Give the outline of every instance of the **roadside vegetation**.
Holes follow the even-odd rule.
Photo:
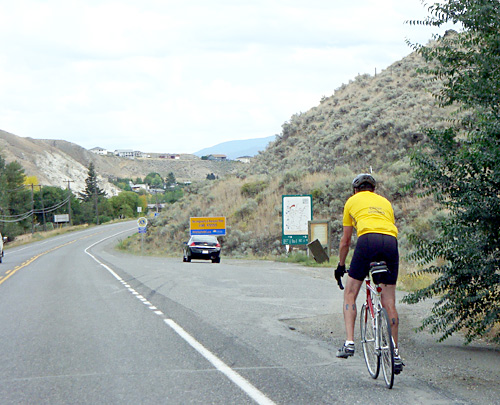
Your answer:
[[[107,199],[102,196],[89,166],[88,189],[78,198],[70,197],[75,220],[101,223],[114,218],[137,216],[135,207],[163,203],[169,205],[149,221],[147,236],[137,235],[120,242],[120,249],[143,254],[177,256],[181,261],[182,245],[189,238],[190,217],[225,216],[227,221],[226,235],[221,238],[223,257],[276,259],[315,265],[301,247],[288,254],[281,244],[282,195],[312,194],[314,220],[327,220],[331,222],[333,255],[327,266],[336,266],[335,254],[342,231],[342,208],[351,191],[352,178],[360,172],[372,172],[378,183],[377,192],[393,202],[399,234],[401,261],[399,287],[411,292],[403,300],[409,304],[437,297],[432,313],[421,325],[444,339],[457,332],[465,331],[466,343],[487,335],[500,342],[500,197],[498,191],[500,187],[500,52],[500,6],[498,1],[484,0],[473,2],[447,0],[431,7],[429,19],[410,23],[439,26],[451,20],[463,24],[463,33],[448,32],[425,45],[413,45],[414,52],[375,75],[362,74],[340,88],[309,111],[293,115],[272,144],[236,173],[219,178],[215,175],[183,187],[176,186],[172,178],[166,191],[159,194],[135,193],[127,189],[131,179],[117,179],[115,184],[124,190],[119,196]],[[30,187],[26,187],[22,170],[14,164],[5,165],[0,159],[0,205],[4,221],[0,229],[15,234],[29,229],[31,219],[27,217],[12,224],[4,219],[30,211]],[[166,182],[156,172],[135,181],[145,182],[162,187]],[[65,191],[50,190],[62,201]],[[37,224],[42,220],[37,212]]]
[[[99,186],[95,169],[93,163],[89,164],[84,190],[76,195],[68,189],[56,187],[39,185],[36,177],[26,175],[21,165],[16,161],[6,164],[4,160],[0,155],[0,232],[11,241],[22,235],[41,233],[45,235],[65,225],[78,225],[101,224],[120,219],[135,218],[146,213],[149,204],[171,204],[183,197],[183,189],[176,182],[172,172],[163,180],[157,173],[152,173],[145,178],[144,182],[140,179],[135,179],[140,183],[155,187],[155,193],[149,193],[145,190],[138,193],[131,191],[128,179],[120,179],[116,182],[124,189],[119,195],[108,198]],[[56,221],[55,216],[67,215],[63,222]],[[140,206],[141,213],[137,212]]]
[[[285,194],[309,194],[313,196],[314,218],[331,220],[333,245],[337,246],[342,227],[340,222],[343,204],[349,195],[352,178],[359,172],[372,172],[379,182],[378,192],[393,202],[400,234],[401,268],[401,286],[412,292],[405,299],[408,304],[438,296],[435,307],[422,326],[444,339],[458,331],[465,331],[466,342],[488,335],[499,341],[500,301],[498,240],[500,217],[499,185],[500,161],[498,66],[499,62],[500,18],[498,2],[483,0],[469,7],[470,1],[448,1],[430,7],[431,17],[427,20],[413,23],[439,26],[448,21],[461,22],[464,28],[464,33],[448,32],[425,45],[415,45],[415,52],[375,76],[363,75],[336,90],[332,96],[323,98],[318,106],[304,113],[296,114],[286,123],[276,141],[256,157],[248,169],[226,179],[198,185],[152,223],[150,237],[157,247],[180,255],[182,243],[188,237],[190,216],[227,216],[227,234],[222,240],[224,254],[236,257],[251,255],[287,256],[281,243],[281,196]]]
[[[405,297],[404,302],[415,303],[431,297],[440,297],[429,316],[424,321],[421,329],[429,327],[431,332],[440,334],[441,341],[459,331],[465,331],[466,343],[490,334],[500,343],[500,176],[500,72],[498,68],[500,61],[500,5],[499,1],[485,0],[472,2],[463,1],[447,1],[431,6],[429,19],[417,23],[438,27],[451,21],[461,23],[463,33],[448,33],[432,47],[415,44],[415,49],[427,62],[421,69],[422,73],[432,80],[438,77],[442,79],[442,86],[434,95],[441,109],[451,105],[459,106],[462,114],[451,117],[445,128],[428,126],[424,131],[429,141],[415,150],[411,155],[415,185],[434,198],[441,212],[446,213],[436,225],[436,236],[431,238],[412,234],[413,250],[411,258],[426,267],[417,273],[435,277],[431,284]]]

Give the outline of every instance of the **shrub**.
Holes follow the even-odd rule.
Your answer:
[[[247,197],[253,198],[254,197],[268,187],[269,183],[270,182],[262,180],[258,181],[245,183],[240,189],[242,196]]]

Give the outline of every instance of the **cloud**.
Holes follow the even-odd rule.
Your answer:
[[[228,140],[270,136],[280,132],[282,124],[294,114],[315,107],[323,95],[331,95],[335,89],[360,73],[372,74],[410,53],[404,41],[408,35],[423,43],[430,39],[430,31],[404,25],[404,20],[424,18],[425,10],[418,0],[404,2],[393,0],[353,0],[349,2],[334,2],[323,0],[275,0],[238,2],[226,0],[195,0],[183,1],[161,0],[139,1],[81,0],[74,1],[52,0],[21,0],[0,4],[0,92],[5,96],[0,101],[0,128],[18,135],[39,138],[64,139],[88,148],[99,146],[111,149],[130,148],[146,151],[192,152]]]

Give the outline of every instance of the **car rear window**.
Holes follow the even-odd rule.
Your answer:
[[[192,241],[195,242],[203,242],[214,243],[218,243],[218,241],[216,237],[212,236],[193,236]]]

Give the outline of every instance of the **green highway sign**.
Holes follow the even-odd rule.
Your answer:
[[[313,216],[312,195],[282,195],[282,245],[303,245],[309,243],[308,232],[309,221],[311,221]]]

